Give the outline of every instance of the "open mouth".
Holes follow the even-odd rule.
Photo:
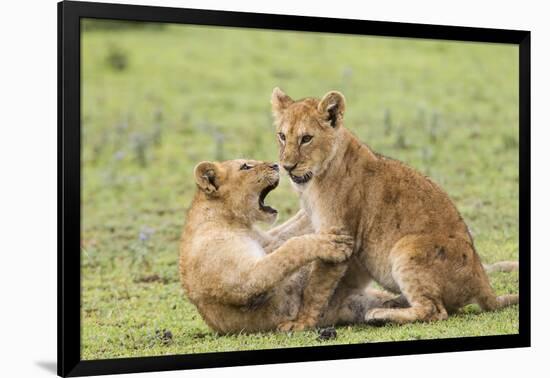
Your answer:
[[[276,182],[268,186],[261,191],[259,197],[259,206],[262,211],[272,214],[276,214],[277,210],[267,205],[265,205],[264,201],[268,194],[274,189],[278,186],[278,179]]]
[[[307,173],[301,176],[296,176],[292,174],[290,174],[290,177],[293,182],[297,184],[304,184],[310,181],[313,176],[312,172],[307,172]]]

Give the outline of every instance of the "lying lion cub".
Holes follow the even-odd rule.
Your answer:
[[[304,296],[304,305],[297,320],[281,325],[283,330],[308,328],[315,325],[330,297],[334,301],[362,289],[373,279],[390,291],[403,294],[409,305],[405,308],[380,308],[368,310],[365,321],[375,324],[390,322],[403,323],[444,319],[452,312],[471,302],[476,302],[486,311],[518,303],[518,295],[495,296],[475,248],[469,231],[457,209],[444,191],[426,176],[398,161],[380,155],[361,142],[342,125],[346,101],[341,93],[333,91],[326,94],[322,99],[311,98],[295,101],[276,87],[272,95],[272,106],[278,137],[281,164],[288,173],[295,187],[301,194],[301,203],[317,233],[337,227],[354,236],[354,253],[349,262],[335,267],[317,262]],[[303,227],[303,222],[286,225],[288,230]]]
[[[313,231],[308,226],[307,218],[302,211],[289,221],[298,231],[289,232],[286,223],[266,233],[253,227],[257,221],[274,222],[278,212],[264,203],[266,197],[279,183],[278,165],[248,160],[235,160],[220,163],[202,162],[195,167],[195,179],[198,188],[189,211],[181,239],[179,264],[181,281],[188,297],[211,328],[221,333],[251,332],[277,329],[277,325],[295,319],[301,304],[302,292],[310,270],[311,262],[322,261],[333,266],[346,260],[351,253],[352,239],[348,236],[336,234],[329,229],[327,233],[296,236]],[[344,301],[342,308],[333,308],[330,312],[330,321],[334,323],[347,323],[361,321],[367,309],[380,306],[391,297],[377,291],[371,300],[365,293],[355,293]]]

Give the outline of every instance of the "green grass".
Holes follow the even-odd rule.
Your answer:
[[[184,297],[177,278],[178,238],[195,188],[191,171],[198,161],[246,157],[263,160],[278,159],[269,101],[272,88],[278,85],[295,98],[322,94],[333,88],[347,95],[346,126],[378,152],[404,161],[433,178],[447,190],[468,223],[484,263],[518,258],[518,51],[516,46],[304,33],[277,32],[168,25],[163,28],[89,28],[82,36],[82,249],[82,358],[89,359],[319,345],[314,333],[219,336],[208,329],[193,306]],[[338,338],[324,344],[355,343],[518,333],[518,307],[492,313],[482,313],[473,305],[445,322],[376,328],[359,326],[337,328]],[[270,195],[269,203],[279,208],[282,222],[298,209],[298,200],[285,179],[277,190]],[[492,283],[499,294],[518,292],[518,274],[491,274]]]

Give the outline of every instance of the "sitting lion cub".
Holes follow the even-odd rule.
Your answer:
[[[408,306],[404,308],[380,308],[368,310],[365,319],[368,323],[378,324],[386,322],[404,323],[445,319],[448,314],[471,302],[476,302],[485,310],[492,310],[518,302],[518,295],[496,296],[491,287],[465,222],[445,191],[424,175],[400,162],[377,153],[361,142],[343,126],[345,103],[343,95],[335,91],[327,93],[322,99],[310,98],[295,101],[276,87],[272,95],[272,104],[278,138],[280,163],[288,173],[296,190],[300,193],[302,206],[316,232],[337,228],[354,236],[354,254],[347,263],[332,267],[318,261],[304,294],[304,304],[297,319],[282,325],[283,330],[298,330],[316,325],[329,299],[341,298],[364,288],[373,279],[385,288],[406,298]],[[303,222],[287,225],[287,230],[303,227]]]
[[[188,297],[211,328],[221,333],[249,332],[275,330],[279,324],[294,319],[300,307],[302,294],[312,262],[322,261],[333,266],[346,260],[351,253],[352,238],[336,234],[329,230],[327,233],[292,236],[312,231],[303,212],[299,212],[289,223],[300,225],[298,233],[290,234],[285,223],[267,233],[254,228],[254,223],[259,221],[274,222],[278,212],[264,203],[266,197],[279,183],[278,165],[248,160],[234,160],[220,163],[202,162],[195,167],[195,179],[198,188],[189,211],[181,239],[179,264],[181,281]],[[334,308],[328,321],[341,323],[359,321],[367,309],[381,305],[382,297],[371,300],[363,293],[352,296],[342,303],[342,309]]]

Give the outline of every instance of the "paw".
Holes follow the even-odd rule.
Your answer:
[[[281,332],[301,331],[305,329],[302,323],[293,321],[287,321],[278,325],[277,330]]]
[[[372,309],[367,312],[365,316],[365,323],[368,325],[378,327],[383,326],[390,322],[384,315],[384,310],[382,309]]]
[[[351,255],[353,251],[354,240],[351,236],[343,234],[319,234],[318,236],[321,240],[327,244],[322,250],[323,255],[319,257],[325,261],[332,263],[340,263],[346,261]]]
[[[315,323],[309,320],[293,320],[291,321],[286,321],[278,325],[277,330],[283,332],[296,332],[303,331],[307,329],[312,328],[314,324]]]

